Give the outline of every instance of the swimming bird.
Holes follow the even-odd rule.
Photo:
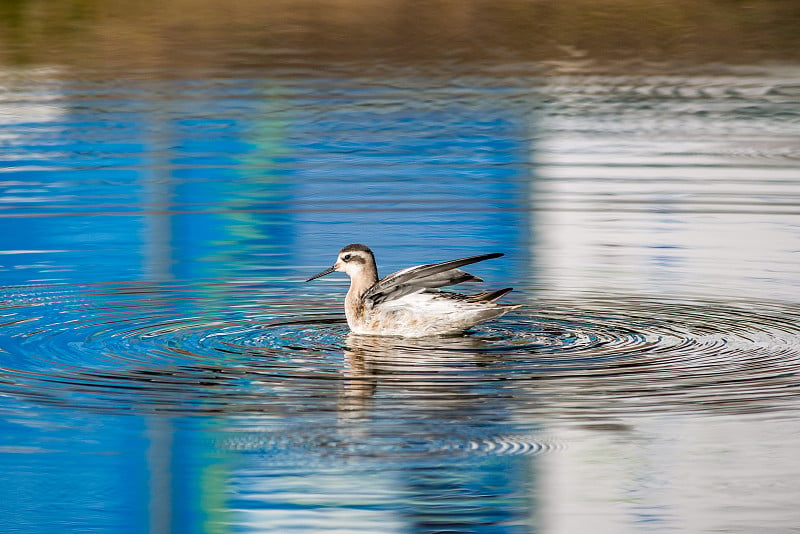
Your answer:
[[[347,323],[352,332],[358,334],[416,337],[451,335],[460,334],[476,324],[498,317],[521,306],[495,303],[495,301],[513,289],[507,288],[469,295],[439,290],[439,288],[466,282],[482,282],[483,280],[458,268],[485,260],[501,257],[503,253],[492,253],[458,259],[435,264],[418,265],[395,272],[379,280],[374,254],[367,246],[360,244],[350,244],[341,249],[333,266],[309,278],[307,282],[337,271],[346,273],[351,281],[344,304]]]

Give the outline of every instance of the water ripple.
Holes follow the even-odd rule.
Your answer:
[[[424,453],[429,462],[439,457],[451,458],[461,456],[487,455],[492,456],[533,456],[564,449],[566,445],[561,441],[534,435],[523,434],[478,436],[449,432],[445,435],[427,435],[423,438],[400,439],[393,435],[375,436],[346,436],[306,430],[280,434],[244,431],[230,432],[217,439],[215,449],[257,454],[271,462],[285,464],[292,461],[300,461],[305,465],[317,462],[324,463],[326,457],[334,454],[341,459],[350,456],[361,461],[365,454],[381,458],[411,456],[418,458],[420,453]]]
[[[388,417],[400,408],[407,414],[424,414],[443,409],[488,416],[499,411],[566,416],[628,412],[717,410],[725,413],[793,407],[800,398],[800,308],[788,304],[664,300],[592,294],[569,298],[542,297],[510,316],[482,325],[466,337],[411,340],[350,335],[341,315],[338,299],[331,295],[306,295],[290,284],[193,284],[5,287],[0,315],[0,393],[41,403],[116,412],[133,410],[184,413],[277,414],[328,413],[347,418]],[[482,436],[439,447],[465,447],[511,454],[532,454],[545,445],[518,437],[491,439]]]

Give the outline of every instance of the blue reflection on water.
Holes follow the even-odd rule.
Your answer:
[[[189,89],[177,82],[161,90],[176,93],[177,99],[153,98],[162,91],[143,91],[109,101],[97,96],[76,102],[64,97],[53,107],[54,120],[4,126],[12,142],[6,178],[13,179],[16,202],[4,209],[6,229],[0,240],[3,250],[46,251],[4,258],[4,278],[9,285],[35,281],[101,281],[258,275],[267,266],[274,275],[290,273],[280,266],[318,265],[320,252],[333,253],[346,242],[363,241],[392,251],[404,263],[430,259],[430,249],[502,250],[513,253],[517,243],[528,238],[528,215],[513,209],[528,202],[529,114],[526,109],[498,108],[491,93],[449,102],[449,95],[408,104],[391,102],[385,111],[382,91],[314,97],[286,86],[273,98],[268,84],[260,80],[238,80],[253,98],[238,98],[241,87]],[[406,100],[419,89],[411,86],[392,97]]]
[[[164,316],[246,320],[228,307],[253,305],[252,296],[238,295],[215,305],[184,292],[174,299],[147,287],[138,316],[111,283],[300,278],[328,263],[343,244],[360,241],[370,244],[391,268],[497,249],[509,257],[483,269],[509,279],[520,278],[530,226],[528,203],[529,114],[523,100],[504,102],[489,89],[414,98],[423,87],[411,79],[405,88],[320,89],[258,79],[234,80],[223,86],[204,80],[152,83],[127,90],[75,82],[49,94],[42,120],[0,125],[7,142],[4,171],[0,269],[3,285],[66,284],[60,296],[56,285],[29,293],[32,338],[6,329],[0,339],[6,360],[31,385],[25,399],[3,396],[0,447],[0,498],[4,531],[211,532],[328,528],[424,532],[448,529],[493,532],[525,531],[529,522],[529,459],[507,456],[427,454],[429,450],[474,428],[478,438],[503,431],[502,406],[487,409],[488,418],[476,418],[479,409],[418,416],[378,400],[384,419],[353,445],[342,435],[335,388],[322,388],[318,397],[304,398],[305,409],[295,414],[297,399],[271,397],[244,374],[233,388],[255,397],[266,413],[288,411],[282,419],[266,418],[277,436],[292,435],[297,427],[317,427],[319,432],[283,445],[258,445],[243,452],[219,440],[220,430],[240,427],[226,416],[170,417],[169,410],[203,406],[204,384],[197,378],[197,397],[187,396],[184,405],[147,406],[148,415],[138,414],[137,397],[151,388],[146,377],[88,388],[105,374],[139,372],[138,355],[154,358],[152,381],[182,369],[194,369],[203,362],[166,356],[141,340],[123,357],[113,351],[114,323]],[[210,377],[224,372],[222,356],[207,369]],[[87,319],[104,308],[112,310],[101,322]],[[109,285],[109,292],[81,288],[80,284]],[[17,96],[35,100],[24,83]],[[58,375],[66,368],[93,375]],[[89,402],[91,409],[72,409]]]

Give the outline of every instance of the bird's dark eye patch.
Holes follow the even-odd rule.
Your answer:
[[[342,256],[343,261],[347,262],[348,261],[351,259],[351,255],[349,254],[344,254],[346,255]]]

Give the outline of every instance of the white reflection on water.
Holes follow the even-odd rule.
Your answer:
[[[779,418],[766,420],[760,415],[733,418],[695,419],[659,417],[614,426],[609,424],[565,429],[558,433],[569,443],[564,452],[540,457],[537,466],[542,478],[540,489],[543,532],[554,534],[581,532],[633,533],[638,532],[729,532],[733,533],[784,532],[800,520],[795,504],[800,497],[800,468],[795,445],[800,437],[796,421]]]
[[[741,296],[795,300],[800,299],[800,218],[800,181],[797,162],[798,118],[789,111],[795,98],[796,72],[786,68],[762,69],[759,76],[723,77],[662,77],[652,78],[608,77],[563,79],[552,88],[556,97],[543,121],[545,132],[538,148],[538,179],[532,202],[542,212],[533,229],[537,232],[536,259],[543,283],[562,289],[601,289],[614,288],[671,295]]]

